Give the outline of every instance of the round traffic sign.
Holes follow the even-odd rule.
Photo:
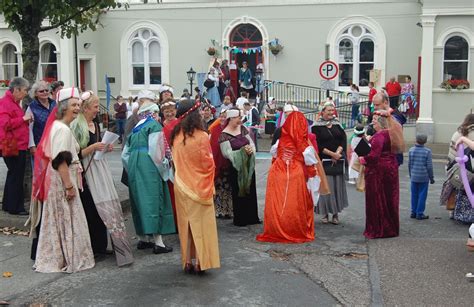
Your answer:
[[[322,63],[319,68],[319,73],[322,78],[326,80],[331,80],[337,77],[339,71],[338,66],[335,62],[328,60]]]

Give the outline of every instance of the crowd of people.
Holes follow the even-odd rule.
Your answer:
[[[136,97],[126,101],[119,95],[114,106],[117,130],[122,148],[123,175],[122,182],[128,186],[134,229],[139,240],[135,248],[158,254],[173,252],[173,247],[165,243],[164,235],[179,233],[182,267],[185,273],[202,275],[206,270],[221,267],[216,218],[232,219],[234,225],[239,227],[261,223],[258,212],[255,166],[260,113],[244,90],[234,104],[229,95],[224,95],[222,101],[218,90],[222,69],[215,62],[208,77],[213,83],[217,93],[207,93],[207,98],[198,94],[192,99],[189,94],[176,100],[172,86],[162,85],[158,97],[150,90],[141,90]],[[57,82],[51,85],[40,80],[31,86],[30,95],[33,101],[24,113],[19,102],[28,94],[29,82],[22,78],[14,78],[0,104],[0,121],[3,158],[8,168],[2,209],[12,214],[27,214],[23,202],[23,180],[27,149],[32,153],[33,179],[29,222],[33,239],[31,257],[37,272],[76,272],[93,267],[97,258],[114,253],[118,267],[130,265],[134,259],[120,203],[106,159],[96,158],[96,153],[113,151],[113,145],[103,143],[101,130],[95,119],[99,112],[99,97],[91,91],[81,91]],[[392,105],[390,96],[383,92],[371,92],[371,124],[367,127],[357,124],[350,142],[338,118],[335,105],[331,100],[321,105],[319,117],[312,123],[290,102],[279,108],[273,96],[263,110],[265,115],[272,119],[272,162],[268,175],[265,199],[263,231],[255,239],[261,242],[300,243],[315,240],[314,212],[322,216],[321,223],[338,225],[341,221],[339,215],[349,204],[346,186],[347,168],[352,183],[357,183],[358,190],[365,191],[366,225],[363,235],[369,239],[399,236],[399,169],[405,148],[402,130],[404,115]],[[409,150],[409,168],[412,196],[411,217],[420,220],[429,218],[424,213],[428,184],[434,182],[430,150],[424,147],[426,136],[418,134],[416,146]],[[454,218],[466,222],[474,222],[465,192],[448,180],[443,187],[442,200],[448,204],[454,200]],[[462,142],[473,148],[474,117],[470,113],[453,137],[450,158],[454,159],[456,145]],[[241,88],[246,89],[247,71],[244,66]],[[358,87],[353,87],[353,98],[357,99]],[[15,146],[16,152],[11,153],[8,146]],[[109,239],[113,250],[107,250]]]

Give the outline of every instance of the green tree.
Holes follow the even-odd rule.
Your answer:
[[[71,38],[72,35],[76,35],[88,29],[95,30],[100,24],[100,16],[111,8],[116,8],[128,5],[112,0],[0,0],[0,11],[3,15],[6,23],[11,30],[19,32],[22,42],[23,77],[33,83],[36,79],[39,60],[39,41],[38,34],[43,31],[57,29],[59,34],[63,37]]]

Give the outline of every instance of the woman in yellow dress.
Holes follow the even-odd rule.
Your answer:
[[[174,187],[179,235],[181,248],[183,270],[187,273],[193,273],[202,274],[205,270],[220,267],[220,262],[215,212],[213,199],[214,189],[214,173],[215,167],[208,134],[204,130],[199,108],[201,103],[196,103],[192,100],[184,100],[180,102],[177,114],[179,122],[174,129],[171,137],[172,153],[175,169],[175,178]]]

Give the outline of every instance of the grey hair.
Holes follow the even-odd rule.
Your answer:
[[[20,89],[24,87],[28,88],[29,86],[29,81],[24,78],[20,77],[14,77],[10,82],[9,87],[9,89],[12,93],[16,87],[17,88]]]
[[[379,115],[379,116],[376,117],[376,119],[382,129],[387,129],[388,127],[388,122],[387,117]]]
[[[36,81],[32,86],[30,90],[29,95],[32,99],[35,99],[36,97],[36,91],[42,88],[49,90],[49,87],[47,82],[42,80],[38,81]]]
[[[68,108],[69,103],[69,99],[71,99],[72,98],[67,98],[67,99],[60,101],[57,104],[57,108],[56,119],[61,120],[64,116]]]

